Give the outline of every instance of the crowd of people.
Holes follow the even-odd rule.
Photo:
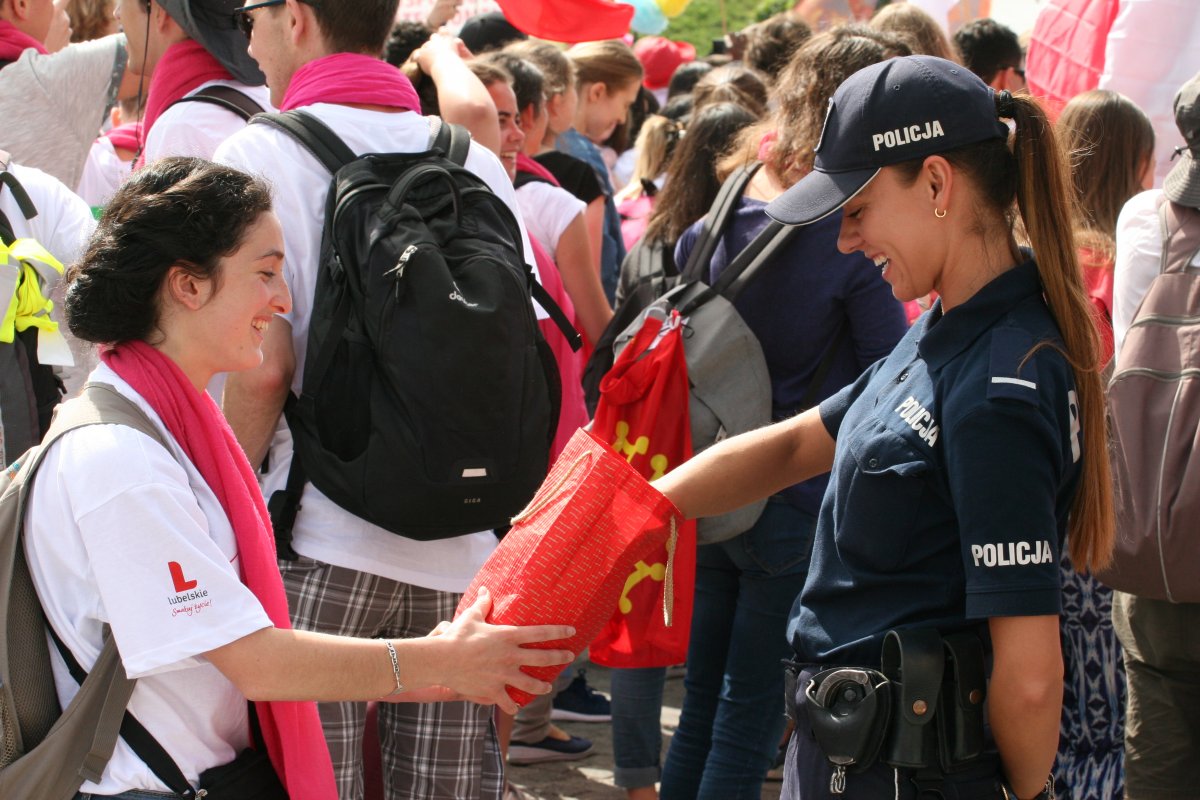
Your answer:
[[[25,557],[51,629],[55,689],[64,708],[79,689],[65,655],[90,668],[111,632],[135,689],[128,708],[167,752],[188,785],[215,800],[244,797],[213,777],[233,763],[264,780],[259,798],[363,798],[375,747],[387,799],[521,798],[506,767],[588,757],[593,744],[554,725],[554,719],[611,720],[615,784],[631,798],[759,798],[768,775],[782,775],[785,798],[1049,798],[1165,800],[1195,796],[1195,650],[1173,640],[1195,609],[1114,592],[1099,580],[1118,534],[1105,426],[1105,385],[1164,251],[1161,205],[1200,206],[1200,113],[1195,79],[1175,99],[1183,155],[1164,188],[1154,189],[1155,132],[1146,113],[1122,94],[1096,89],[1074,97],[1053,119],[1026,89],[1022,40],[991,18],[972,21],[950,36],[915,4],[888,3],[870,20],[815,31],[789,12],[750,26],[730,53],[697,58],[694,47],[658,37],[562,45],[530,39],[496,12],[447,31],[445,2],[427,24],[395,23],[397,0],[1,0],[0,95],[22,102],[1,133],[0,236],[44,248],[11,252],[1,286],[14,297],[0,332],[4,463],[39,442],[59,401],[107,383],[164,432],[166,448],[134,430],[110,424],[69,431],[50,448],[28,504]],[[740,180],[727,224],[698,275],[712,284],[762,232],[781,222],[781,244],[733,303],[763,349],[773,425],[719,442],[654,482],[687,519],[766,502],[756,521],[735,537],[699,547],[681,719],[664,754],[660,729],[666,666],[611,670],[611,702],[588,686],[580,654],[553,645],[575,633],[568,625],[491,625],[487,595],[455,618],[461,595],[495,549],[502,531],[403,536],[304,481],[292,411],[328,354],[308,351],[322,317],[331,173],[320,153],[256,114],[298,110],[321,123],[353,154],[424,154],[447,122],[471,133],[459,164],[512,215],[514,247],[584,346],[537,304],[559,405],[545,458],[549,464],[595,410],[586,375],[628,309],[678,283],[725,181]],[[100,778],[80,785],[79,800],[185,796],[123,738]],[[857,758],[835,758],[821,716],[862,714],[880,673],[907,703]],[[920,633],[937,632],[936,715],[918,695]],[[276,497],[295,499],[286,547],[275,548]],[[361,404],[319,409],[354,431]],[[552,685],[520,669],[570,664]],[[909,735],[932,761],[902,756]],[[972,674],[987,675],[986,694],[966,691]],[[536,696],[519,709],[506,686]]]

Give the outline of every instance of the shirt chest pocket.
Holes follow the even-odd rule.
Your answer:
[[[854,436],[849,444],[850,456],[843,468],[847,488],[839,505],[841,513],[835,536],[839,551],[850,566],[881,572],[892,572],[901,567],[910,542],[918,527],[918,518],[923,504],[930,499],[929,477],[933,467],[927,457],[900,435],[880,426],[864,436]]]

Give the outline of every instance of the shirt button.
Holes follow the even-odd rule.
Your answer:
[[[879,460],[876,458],[870,458],[867,465],[871,468],[877,468],[879,465]]]
[[[902,372],[898,378],[898,382],[903,382],[907,380],[909,373],[906,371]]]

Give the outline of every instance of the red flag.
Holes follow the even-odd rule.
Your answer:
[[[1031,34],[1026,61],[1026,78],[1030,93],[1042,99],[1052,118],[1056,118],[1064,105],[1074,96],[1097,86],[1103,69],[1108,35],[1119,10],[1119,0],[1051,0],[1040,11]]]
[[[635,9],[630,5],[600,0],[497,0],[507,20],[520,30],[534,37],[558,42],[571,43],[619,38],[628,33]]]

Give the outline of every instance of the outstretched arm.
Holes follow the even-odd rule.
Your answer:
[[[819,406],[793,418],[731,438],[711,447],[656,481],[655,486],[673,502],[687,518],[718,515],[771,495],[787,487],[828,471],[832,467],[835,443],[820,418]]]
[[[568,650],[526,648],[527,643],[564,640],[575,634],[571,627],[555,625],[519,627],[491,625],[483,621],[492,605],[484,590],[475,604],[455,620],[423,638],[391,640],[398,656],[401,680],[408,692],[389,699],[441,700],[468,699],[482,703],[494,703],[511,714],[518,709],[505,690],[506,684],[534,694],[546,694],[552,686],[519,670],[521,666],[547,666],[570,663],[575,655]],[[294,700],[347,701],[385,699],[395,688],[395,678],[389,653],[383,641],[334,636],[302,631],[265,628],[207,653],[206,657],[251,700]]]

